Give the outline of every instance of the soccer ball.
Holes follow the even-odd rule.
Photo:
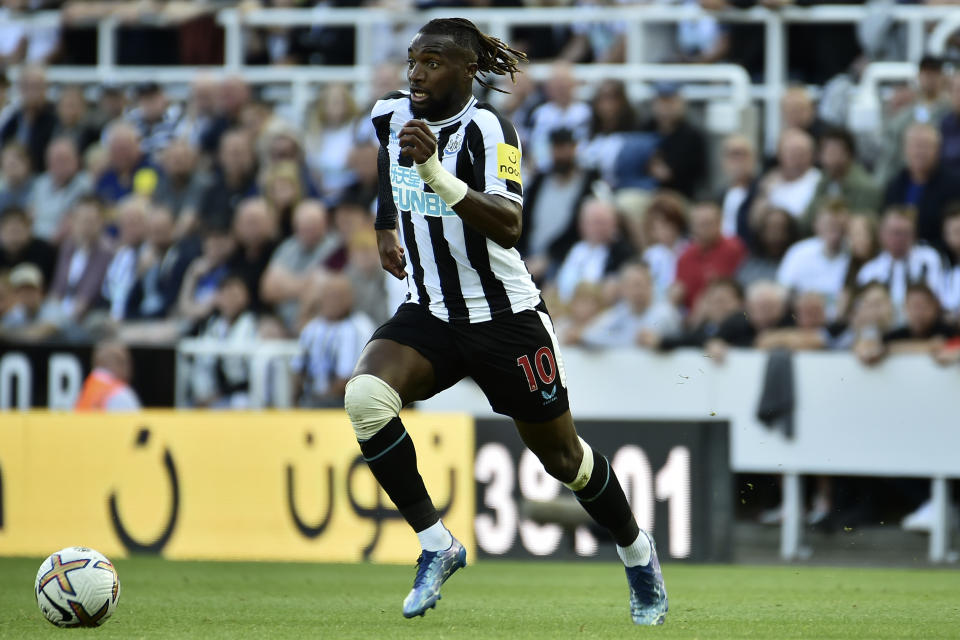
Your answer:
[[[37,574],[34,592],[41,612],[53,624],[59,627],[94,627],[102,625],[115,612],[120,592],[120,585],[117,572],[112,563],[102,554],[92,549],[78,546],[63,549],[54,553],[43,562]]]

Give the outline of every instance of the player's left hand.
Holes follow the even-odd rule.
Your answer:
[[[437,140],[430,128],[423,120],[409,120],[400,131],[398,139],[401,149],[401,155],[411,157],[418,165],[426,162],[437,150]]]

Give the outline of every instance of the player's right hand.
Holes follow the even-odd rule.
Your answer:
[[[405,268],[406,262],[403,248],[399,241],[398,235],[396,230],[388,229],[377,230],[377,243],[382,267],[389,273],[401,281],[406,278]]]

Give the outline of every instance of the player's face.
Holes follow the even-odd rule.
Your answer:
[[[476,63],[467,63],[450,36],[418,33],[413,39],[408,50],[408,63],[407,77],[409,82],[411,110],[416,117],[434,121],[443,119],[456,114],[470,97],[472,82],[476,69]]]

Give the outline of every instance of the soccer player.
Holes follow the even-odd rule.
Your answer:
[[[404,617],[422,615],[439,600],[441,584],[466,563],[465,549],[443,525],[418,471],[414,445],[398,416],[403,405],[428,398],[469,375],[478,383],[496,412],[512,417],[525,444],[539,457],[546,471],[570,488],[592,518],[611,532],[628,576],[631,615],[635,624],[662,624],[669,605],[653,541],[637,524],[609,460],[578,437],[569,409],[565,375],[553,326],[539,293],[514,246],[521,233],[522,192],[521,149],[514,126],[472,95],[473,80],[490,89],[486,74],[514,76],[524,54],[485,34],[467,19],[434,19],[419,30],[408,48],[408,90],[390,93],[374,104],[371,117],[380,143],[379,160],[380,191],[376,227],[383,269],[409,284],[407,301],[370,339],[345,390],[345,407],[370,470],[417,535],[422,547],[413,587],[402,604]]]

